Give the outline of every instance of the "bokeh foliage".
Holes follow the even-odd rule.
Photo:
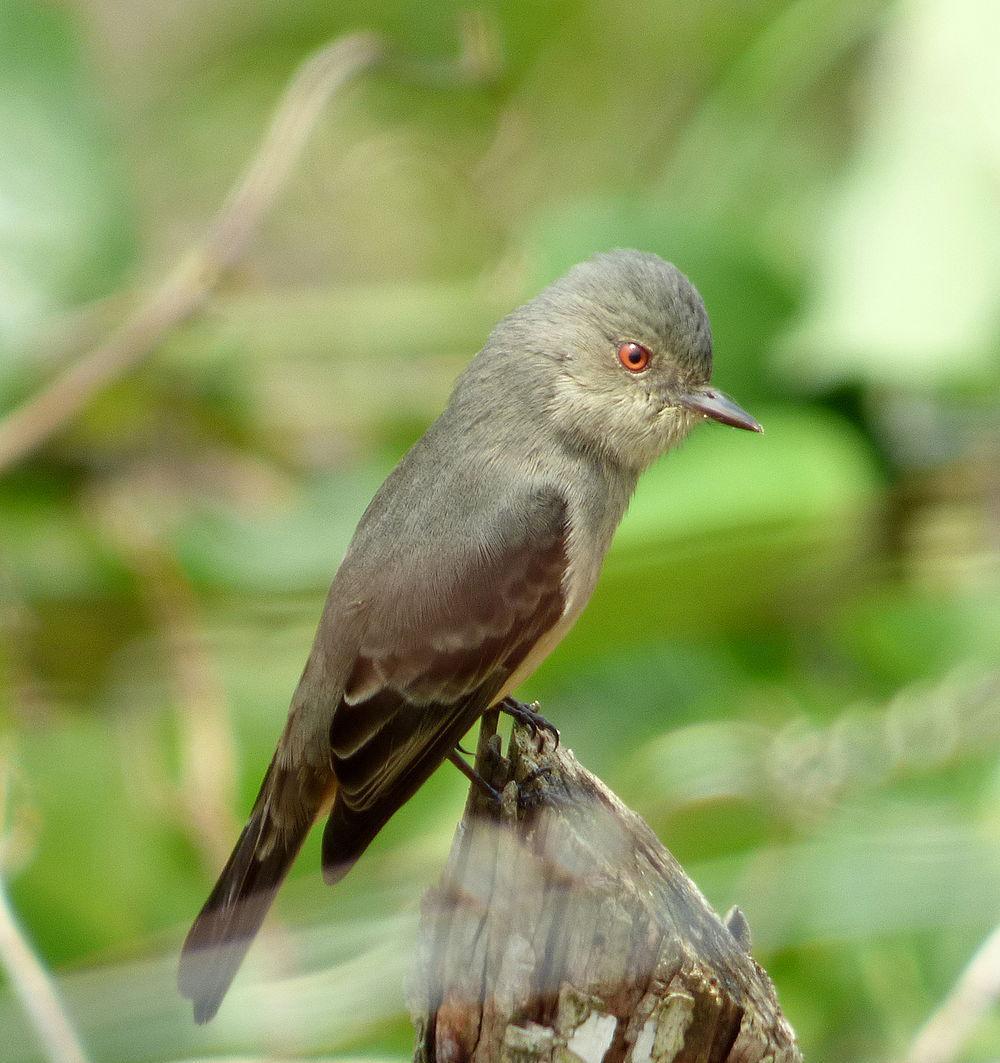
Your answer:
[[[485,3],[506,56],[496,84],[449,90],[368,79],[334,101],[291,186],[243,264],[200,316],[0,483],[0,756],[12,779],[6,864],[14,903],[97,1060],[167,1060],[207,1052],[339,1053],[403,1059],[411,1047],[402,986],[421,892],[437,874],[463,801],[464,781],[447,765],[395,820],[336,894],[321,887],[313,838],[218,1022],[197,1032],[172,987],[176,951],[258,786],[335,566],[373,489],[444,402],[452,379],[498,317],[579,258],[611,246],[641,246],[676,261],[702,290],[714,322],[718,382],[766,424],[762,439],[706,426],[642,482],[588,613],[528,687],[581,758],[649,819],[720,910],[739,902],[809,1059],[872,1061],[898,1057],[1000,915],[1000,502],[1000,278],[998,9],[990,0],[748,0],[707,3],[560,0],[549,4]],[[417,56],[440,57],[456,49],[458,8],[447,3],[212,2],[204,5],[6,0],[0,19],[0,412],[8,410],[111,324],[200,231],[253,149],[272,103],[301,57],[339,32],[371,26]],[[0,989],[4,1060],[36,1059],[33,1037],[12,997]],[[985,1021],[963,1059],[995,1059],[1000,1022]]]

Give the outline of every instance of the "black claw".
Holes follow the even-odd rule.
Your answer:
[[[552,774],[552,769],[547,766],[541,766],[530,772],[519,784],[517,794],[517,801],[518,809],[523,812],[528,812],[546,803],[545,791],[530,785],[543,775]]]
[[[555,749],[560,745],[560,732],[555,726],[532,706],[526,705],[512,698],[506,698],[496,707],[529,728],[536,739],[540,731],[546,731],[552,736]]]
[[[520,784],[522,786],[529,786],[538,779],[544,775],[548,774],[552,774],[553,769],[549,766],[542,766],[535,769],[528,774]]]

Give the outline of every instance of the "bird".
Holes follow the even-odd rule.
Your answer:
[[[702,297],[681,270],[652,253],[620,248],[590,256],[500,321],[458,378],[445,409],[390,473],[364,512],[332,584],[283,730],[243,832],[183,945],[177,983],[200,1024],[214,1017],[309,830],[323,820],[322,873],[330,885],[343,878],[387,821],[455,750],[464,734],[492,707],[511,707],[510,696],[565,636],[592,595],[605,555],[642,472],[705,419],[760,433],[756,419],[711,385],[712,332]]]

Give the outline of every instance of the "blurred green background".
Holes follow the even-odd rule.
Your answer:
[[[578,259],[610,246],[639,246],[677,262],[706,297],[716,337],[716,382],[765,423],[763,438],[707,425],[645,477],[584,619],[527,688],[581,759],[651,822],[719,910],[738,902],[811,1062],[898,1060],[1000,917],[1000,13],[994,0],[668,0],[481,4],[504,53],[499,77],[486,85],[416,87],[373,75],[336,97],[250,252],[201,313],[0,481],[0,753],[6,791],[3,866],[12,902],[95,1061],[154,1061],[207,1056],[407,1058],[412,1044],[403,991],[422,891],[438,875],[463,803],[465,780],[444,766],[335,893],[322,886],[313,838],[215,1023],[197,1030],[173,987],[177,950],[253,799],[311,640],[326,588],[370,493],[445,402],[452,380],[500,316]],[[6,0],[0,7],[0,416],[111,329],[199,235],[250,157],[287,79],[308,52],[349,28],[379,29],[405,53],[435,59],[457,52],[461,9],[448,3],[206,0],[202,3]],[[0,974],[0,1059],[40,1059],[34,1033]],[[983,1062],[1000,1056],[1000,1014],[983,1019],[956,1059]]]

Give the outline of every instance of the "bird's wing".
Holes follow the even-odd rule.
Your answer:
[[[457,569],[399,565],[401,572],[387,574],[380,586],[394,585],[396,615],[366,632],[330,727],[331,761],[338,783],[337,798],[324,839],[324,867],[332,879],[344,872],[389,817],[420,786],[482,712],[487,709],[537,642],[559,621],[564,609],[568,526],[565,500],[556,491],[534,494],[526,504],[506,514],[476,548],[470,548]]]

